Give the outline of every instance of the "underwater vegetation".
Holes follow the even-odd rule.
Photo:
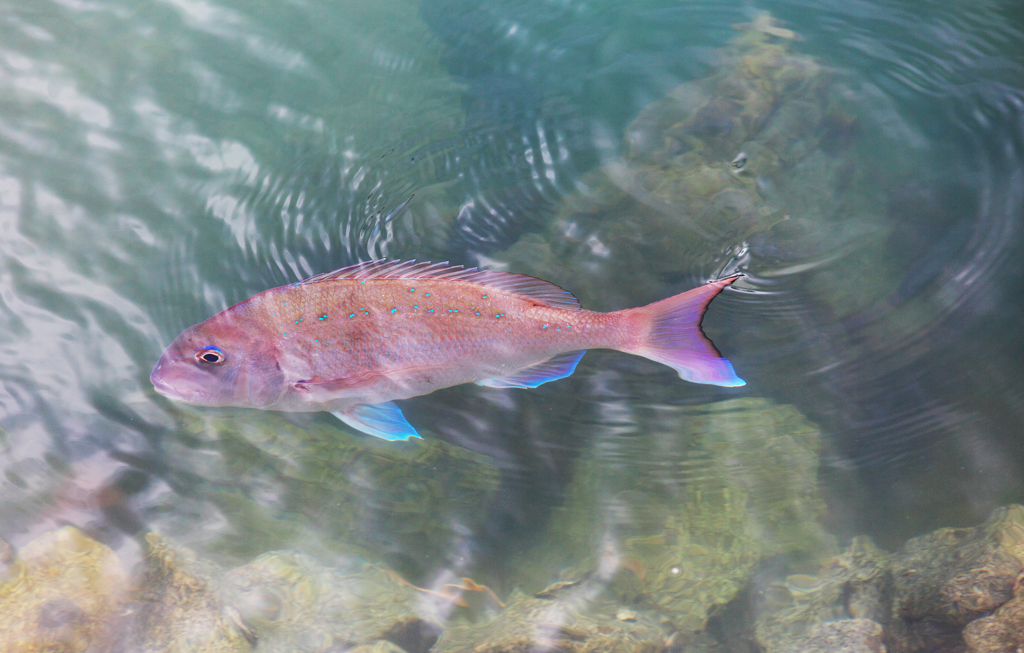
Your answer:
[[[865,107],[853,100],[853,94],[813,57],[793,51],[791,35],[763,14],[717,55],[715,71],[706,78],[679,86],[643,110],[627,127],[620,151],[610,155],[602,166],[581,178],[576,193],[565,198],[545,231],[527,235],[506,250],[490,256],[512,269],[541,277],[573,289],[585,304],[609,308],[652,299],[680,277],[682,261],[710,277],[732,272],[741,261],[756,275],[781,275],[854,254],[864,255],[866,239],[883,239],[884,200],[859,189],[874,175],[900,165],[901,157],[865,166],[855,145]],[[826,284],[838,296],[817,298],[843,312],[869,304],[876,293],[886,293],[884,260],[873,261],[870,270],[858,259],[858,286]],[[757,253],[755,261],[747,261],[747,252]]]
[[[221,508],[232,529],[215,547],[242,558],[291,544],[305,528],[315,530],[324,544],[344,552],[358,552],[418,574],[461,551],[467,534],[482,528],[491,501],[498,487],[499,473],[486,457],[433,438],[400,444],[353,435],[327,424],[313,423],[295,424],[272,412],[253,422],[237,412],[234,417],[221,416],[201,418],[184,414],[186,437],[198,451],[212,447],[224,452],[227,476],[242,479],[256,471],[272,479],[273,502],[259,502],[235,490],[227,482],[211,491],[210,500]]]
[[[756,563],[777,554],[811,558],[829,550],[832,542],[819,523],[825,509],[817,487],[819,431],[790,406],[775,406],[763,399],[741,399],[700,406],[655,408],[640,418],[644,428],[630,441],[631,454],[653,462],[641,472],[617,464],[614,452],[603,458],[599,448],[579,463],[564,506],[553,515],[549,534],[536,550],[525,553],[521,562],[525,579],[555,577],[588,578],[596,574],[608,584],[608,591],[624,605],[655,611],[676,630],[689,634],[704,629],[710,615],[737,597],[748,585]]]
[[[686,543],[646,540],[647,557],[630,560],[625,556],[644,554],[634,544],[627,554],[568,570],[577,580],[561,580],[531,595],[513,589],[504,601],[469,578],[432,589],[416,587],[385,566],[357,557],[334,557],[335,567],[295,550],[271,551],[229,571],[154,532],[139,537],[144,559],[133,572],[127,572],[111,549],[69,526],[46,533],[15,552],[7,548],[0,584],[0,648],[19,653],[50,651],[192,651],[198,653],[237,651],[299,651],[313,653],[344,650],[384,653],[504,653],[550,649],[578,653],[659,653],[733,650],[704,633],[711,612],[720,620],[749,600],[759,603],[755,629],[743,646],[768,653],[847,651],[1013,653],[1020,644],[1022,577],[1024,570],[1024,506],[1012,505],[998,509],[978,528],[942,529],[909,541],[893,555],[877,549],[868,538],[858,537],[839,556],[823,556],[819,574],[792,574],[765,596],[753,590],[751,569],[770,549],[724,544],[726,527],[696,527]],[[625,601],[617,574],[633,574],[642,600]],[[652,562],[668,556],[681,570],[668,584]],[[487,607],[467,613],[466,592],[478,593]],[[706,583],[696,564],[709,565],[706,576],[723,576],[728,580]],[[706,535],[712,531],[719,537],[717,551]],[[799,546],[791,541],[777,545],[776,551]],[[748,512],[747,525],[757,520]]]
[[[113,651],[222,653],[258,650],[319,652],[392,641],[395,651],[426,653],[436,640],[441,627],[415,614],[415,591],[397,575],[364,562],[352,562],[346,570],[327,569],[306,556],[290,551],[269,552],[229,572],[152,532],[143,537],[144,559],[139,572],[130,578],[110,549],[69,526],[32,541],[19,553],[0,588],[0,606],[4,607],[0,644],[3,650],[30,653],[45,651]]]
[[[765,614],[758,619],[756,630],[758,640],[768,653],[804,651],[803,642],[814,628],[826,623],[865,622],[875,624],[889,653],[921,653],[933,651],[1014,651],[1016,636],[1012,628],[1019,622],[1018,594],[1024,565],[1024,506],[1012,505],[995,510],[984,524],[976,528],[945,528],[907,541],[899,551],[890,554],[876,548],[868,537],[855,537],[845,552],[824,562],[818,575],[791,575],[764,604]]]

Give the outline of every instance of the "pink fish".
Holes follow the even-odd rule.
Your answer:
[[[249,407],[285,411],[329,411],[353,428],[391,441],[419,437],[393,401],[468,382],[494,387],[530,388],[571,375],[586,349],[605,348],[639,355],[672,367],[684,380],[726,386],[745,385],[700,329],[701,318],[713,298],[739,277],[735,275],[642,307],[606,313],[582,310],[574,295],[550,283],[529,276],[438,264],[379,261],[358,264],[263,292],[183,331],[165,350],[150,375],[158,393],[196,405]]]

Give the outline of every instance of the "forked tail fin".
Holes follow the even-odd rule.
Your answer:
[[[736,375],[730,362],[722,356],[715,346],[704,334],[701,328],[701,322],[709,304],[724,288],[739,279],[739,275],[709,283],[681,294],[641,307],[625,311],[638,321],[641,329],[646,328],[646,337],[630,352],[669,366],[676,370],[681,378],[692,382],[731,387],[746,385],[744,381]]]

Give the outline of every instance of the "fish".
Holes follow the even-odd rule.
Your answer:
[[[421,437],[394,402],[467,382],[494,388],[531,388],[572,375],[587,349],[611,349],[638,355],[672,367],[683,380],[729,387],[746,384],[701,330],[701,320],[712,299],[743,275],[730,276],[645,306],[604,313],[582,309],[577,298],[557,285],[526,275],[435,263],[384,259],[360,263],[262,292],[184,330],[163,352],[149,377],[156,391],[169,398],[200,406],[230,406],[294,412],[328,411],[358,431],[390,441]]]

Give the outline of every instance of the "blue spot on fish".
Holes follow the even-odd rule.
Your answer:
[[[354,318],[356,315],[356,313],[352,313],[348,316],[351,318]]]
[[[393,308],[389,311],[392,313],[398,312],[396,311],[398,310],[397,308]]]
[[[434,311],[434,309],[428,309],[427,312],[429,313],[433,313]]]
[[[548,324],[547,326],[546,324],[541,327],[542,329],[546,329],[548,328]]]
[[[482,298],[484,299],[488,299],[488,296],[487,295],[483,295]]]
[[[409,292],[415,292],[415,288],[409,288]]]
[[[427,297],[430,297],[430,293],[425,293],[426,298]]]
[[[478,311],[474,313],[479,316],[480,315],[482,314]]]
[[[414,304],[413,309],[418,309],[418,307],[419,306],[415,305]]]

